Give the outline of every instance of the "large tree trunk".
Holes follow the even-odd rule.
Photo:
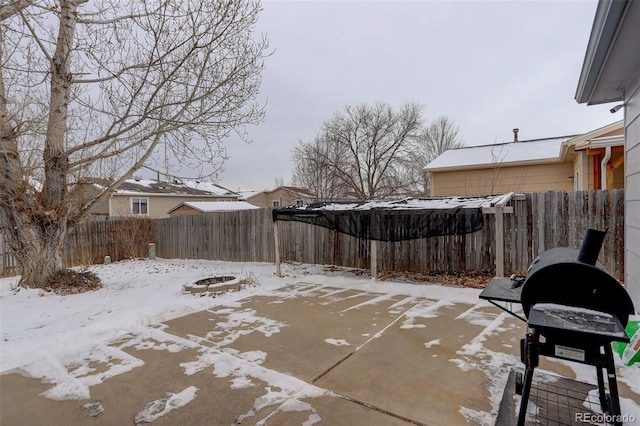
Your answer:
[[[2,118],[2,147],[6,157],[0,162],[3,167],[3,187],[8,192],[0,197],[0,222],[3,228],[9,231],[9,243],[21,268],[20,286],[27,287],[44,288],[52,275],[63,267],[63,247],[67,232],[69,213],[67,179],[70,165],[64,142],[66,135],[72,76],[70,69],[71,57],[78,1],[69,0],[60,3],[60,23],[56,48],[50,64],[51,79],[50,94],[50,107],[43,151],[44,179],[40,189],[29,181],[35,177],[26,175],[20,164],[17,141],[10,131],[6,117]],[[3,97],[5,88],[3,81],[1,86]]]
[[[19,212],[12,212],[9,217],[2,217],[3,225],[8,225],[7,222],[14,226],[5,226],[8,231],[4,234],[20,268],[21,276],[19,283],[20,287],[45,288],[50,277],[58,271],[64,268],[63,257],[63,250],[67,232],[66,221],[42,221],[41,217],[36,221]]]

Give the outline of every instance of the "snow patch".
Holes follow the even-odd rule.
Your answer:
[[[159,418],[176,409],[183,407],[194,399],[195,399],[198,388],[194,386],[191,386],[176,394],[167,392],[166,397],[148,403],[144,410],[136,414],[134,418],[134,424],[137,426],[143,425],[147,423],[151,423]]]
[[[328,338],[323,340],[326,341],[324,342],[337,346],[349,346],[352,344],[348,343],[345,339],[336,339]]]
[[[442,344],[441,343],[441,339],[435,339],[424,343],[425,348],[429,349],[434,346]]]

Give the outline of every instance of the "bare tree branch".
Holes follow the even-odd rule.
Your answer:
[[[431,179],[430,174],[424,173],[423,168],[441,154],[450,149],[460,148],[464,145],[458,135],[459,129],[449,117],[445,116],[441,116],[426,127],[419,137],[412,144],[412,161],[410,167],[414,170],[413,174],[420,177],[414,190],[423,195],[429,195],[430,191]]]
[[[62,266],[61,251],[66,233],[95,205],[146,163],[153,162],[159,147],[176,162],[193,169],[207,167],[217,171],[225,159],[224,139],[233,133],[246,139],[246,126],[259,123],[264,117],[264,106],[257,101],[268,43],[265,37],[254,37],[254,31],[261,8],[257,0],[220,0],[212,3],[189,0],[161,0],[157,2],[124,2],[116,0],[60,0],[50,2],[14,1],[0,8],[0,224],[5,232],[23,270],[21,285],[42,286],[47,276]],[[92,183],[99,180],[102,184],[99,189]]]
[[[1,22],[21,12],[21,11],[34,3],[34,0],[18,0],[8,4],[0,6],[0,22]]]
[[[322,175],[323,189],[331,199],[348,196],[352,198],[367,199],[405,196],[407,183],[406,161],[407,149],[410,143],[419,136],[421,128],[421,105],[406,103],[397,113],[390,105],[380,102],[372,106],[364,104],[354,107],[348,106],[324,124],[322,132],[313,143],[302,143],[293,151],[296,167],[293,180],[299,184],[307,182],[307,188],[313,190],[309,184],[316,178]]]

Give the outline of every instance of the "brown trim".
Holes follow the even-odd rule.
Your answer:
[[[616,169],[624,164],[624,150],[622,154],[613,164],[613,169]]]
[[[593,189],[596,190],[601,189],[601,174],[600,170],[601,156],[602,156],[601,152],[594,152],[597,150],[589,150],[589,154],[592,158],[592,165],[594,181],[593,182]]]

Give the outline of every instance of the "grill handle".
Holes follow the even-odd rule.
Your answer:
[[[601,231],[593,229],[587,229],[584,239],[577,258],[578,261],[592,265],[596,265],[597,260],[606,234],[608,229]]]

